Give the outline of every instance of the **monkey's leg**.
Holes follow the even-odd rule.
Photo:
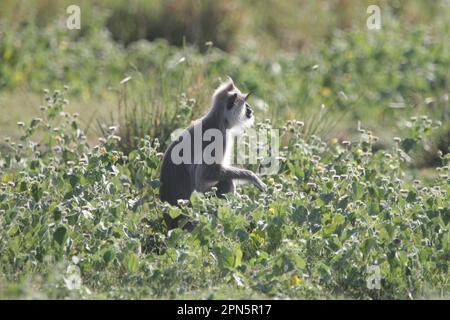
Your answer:
[[[219,197],[223,198],[224,194],[229,193],[235,194],[235,185],[232,179],[227,179],[219,182],[216,186],[217,189],[216,194]]]

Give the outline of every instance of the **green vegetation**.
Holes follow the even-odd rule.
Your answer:
[[[441,296],[449,292],[449,268],[448,264],[450,211],[448,205],[450,158],[447,154],[431,187],[406,179],[399,165],[408,157],[401,148],[370,153],[377,138],[362,129],[359,143],[329,146],[313,135],[308,144],[303,138],[303,123],[289,121],[282,132],[287,142],[283,147],[281,174],[266,179],[269,186],[268,193],[260,194],[253,188],[246,188],[244,193],[224,199],[195,193],[191,198],[192,207],[174,208],[157,200],[160,152],[158,139],[142,138],[137,149],[125,156],[118,148],[118,139],[112,127],[100,147],[89,147],[76,117],[63,111],[66,102],[61,92],[46,95],[47,105],[41,118],[33,119],[28,127],[19,122],[23,134],[20,145],[9,141],[11,152],[4,159],[0,200],[2,240],[0,246],[2,272],[7,280],[22,283],[8,288],[3,295],[29,297],[38,294],[54,298],[71,297],[148,298],[177,297],[201,290],[211,294],[227,285],[248,290],[250,295],[317,298],[338,295],[355,298],[393,298]],[[198,223],[192,233],[176,229],[168,233],[162,219],[163,212],[175,217],[180,215]],[[379,265],[383,291],[367,290],[365,283],[368,265]],[[416,137],[402,140],[415,143],[435,126],[427,117],[412,121]],[[41,144],[34,142],[37,136],[41,137]],[[72,289],[81,282],[81,290]]]
[[[0,298],[228,298],[236,297],[283,298],[446,298],[450,297],[449,246],[450,159],[449,84],[450,57],[448,7],[423,1],[381,2],[383,29],[377,32],[366,30],[366,2],[337,1],[331,4],[324,1],[284,2],[232,1],[225,5],[208,0],[195,7],[195,1],[132,1],[130,5],[120,1],[82,2],[82,29],[76,32],[65,29],[65,1],[35,1],[31,5],[3,0],[0,21]],[[251,100],[262,128],[281,128],[281,168],[279,174],[262,178],[269,187],[264,195],[251,186],[242,187],[238,195],[219,200],[211,194],[193,194],[191,207],[172,208],[158,199],[160,160],[172,131],[187,125],[207,108],[212,91],[229,74],[240,88],[256,92]],[[163,217],[164,212],[197,223],[192,233],[177,229],[167,232]],[[366,288],[370,265],[380,266],[381,290]],[[187,23],[192,16],[198,17],[195,24]]]

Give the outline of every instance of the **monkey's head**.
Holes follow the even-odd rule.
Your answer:
[[[251,93],[243,94],[234,84],[230,77],[226,82],[221,85],[215,92],[213,96],[213,108],[215,112],[218,112],[223,120],[226,128],[229,129],[245,129],[251,127],[254,122],[253,112],[247,101]]]

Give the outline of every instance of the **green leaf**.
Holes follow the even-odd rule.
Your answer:
[[[234,259],[233,267],[237,267],[241,265],[241,264],[243,253],[239,245],[237,244],[236,244],[233,249]]]
[[[292,216],[292,220],[300,224],[304,223],[307,219],[309,213],[307,208],[306,207],[301,205],[301,206],[295,208]]]
[[[53,235],[55,241],[60,245],[62,245],[67,239],[67,228],[64,226],[59,226],[55,231]]]
[[[32,120],[30,124],[31,129],[32,128],[36,127],[36,126],[40,121],[40,120],[36,118]]]
[[[340,197],[338,201],[337,208],[344,209],[347,207],[349,200],[349,196],[347,195],[343,195],[345,196]]]
[[[129,153],[128,158],[130,162],[134,161],[138,156],[139,154],[138,150],[133,150],[133,151]]]
[[[408,152],[415,147],[417,143],[416,139],[408,138],[406,138],[401,141],[401,145],[402,149],[406,152]]]
[[[114,254],[113,250],[111,249],[106,249],[103,253],[102,257],[105,263],[106,264],[107,264],[113,260],[115,255]]]
[[[231,270],[241,265],[242,259],[243,254],[239,244],[236,244],[232,247],[228,247],[222,244],[215,247],[213,250],[218,260],[219,267],[224,270]]]
[[[194,208],[198,206],[199,205],[201,200],[202,200],[203,196],[201,193],[194,191],[191,196],[190,199],[190,201],[192,205]]]
[[[176,247],[177,244],[181,238],[183,234],[183,232],[180,228],[176,228],[169,231],[169,235],[167,241],[168,245],[172,247]]]
[[[325,225],[324,225],[323,229],[324,233],[324,236],[328,237],[329,236],[335,232],[338,226],[339,226],[345,222],[345,217],[340,214],[335,214],[332,219],[331,222]]]
[[[160,187],[160,185],[161,185],[159,180],[157,179],[152,179],[150,182],[150,186],[154,189],[156,189]]]
[[[73,188],[74,188],[79,184],[80,180],[81,179],[77,176],[72,174],[72,175],[69,176],[69,180],[70,184],[72,187]]]
[[[31,193],[35,201],[39,201],[41,198],[43,194],[43,190],[38,183],[33,183],[31,187]]]
[[[354,195],[353,198],[354,199],[356,200],[361,198],[363,195],[363,189],[359,183],[357,182],[353,182],[352,185],[352,190]]]
[[[306,267],[306,263],[304,259],[298,255],[293,255],[292,259],[293,259],[294,262],[297,267],[298,268],[302,270]]]
[[[181,210],[179,208],[175,207],[172,207],[170,208],[168,213],[171,218],[174,219],[181,215]]]
[[[131,252],[130,252],[125,255],[123,262],[125,269],[131,273],[135,273],[138,271],[139,267],[139,259],[135,253]]]
[[[416,199],[417,194],[413,191],[409,191],[408,195],[407,196],[406,201],[409,203],[413,203]]]
[[[335,193],[334,192],[331,192],[327,193],[321,193],[320,195],[320,199],[326,204],[327,204],[334,199],[335,195]]]

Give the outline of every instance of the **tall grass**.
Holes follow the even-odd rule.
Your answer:
[[[149,86],[142,74],[135,73],[133,77],[129,77],[125,78],[117,92],[117,104],[116,109],[111,111],[109,120],[105,119],[97,119],[98,128],[102,135],[106,135],[111,129],[117,126],[117,132],[120,137],[119,147],[127,153],[136,149],[140,142],[141,138],[146,136],[157,137],[165,146],[169,141],[170,135],[175,129],[186,127],[192,118],[193,108],[196,104],[196,100],[188,97],[181,86],[176,90],[167,90],[166,84],[167,80],[162,76],[154,86]]]

